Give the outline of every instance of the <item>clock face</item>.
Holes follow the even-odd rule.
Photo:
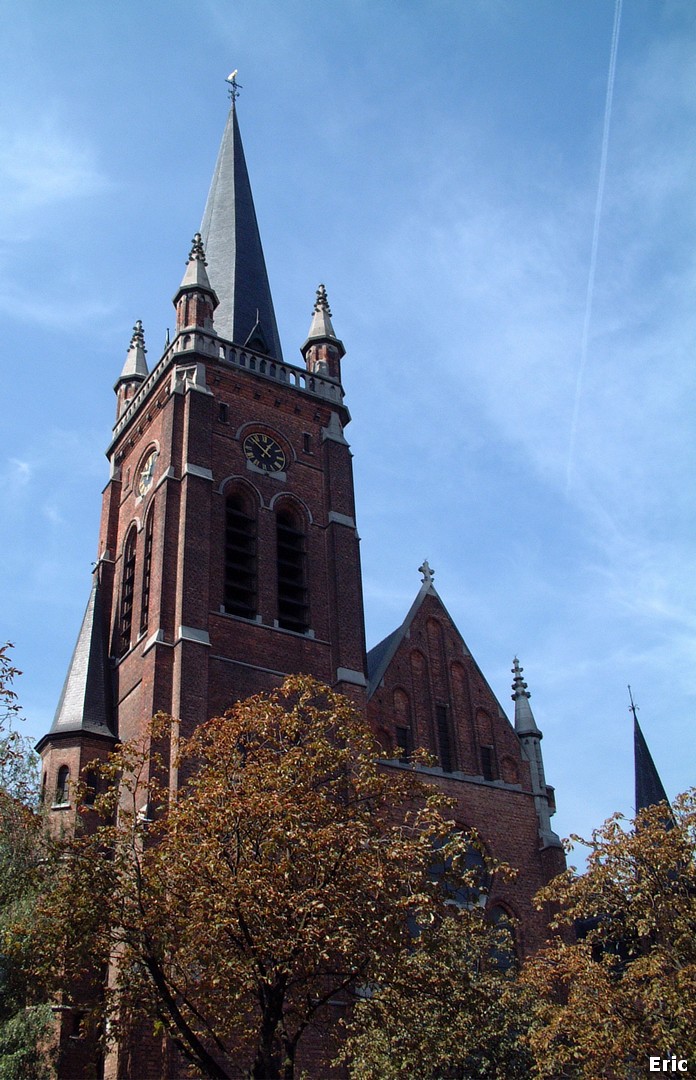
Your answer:
[[[276,440],[264,433],[256,432],[250,434],[244,439],[243,446],[244,452],[248,461],[258,468],[266,472],[273,473],[282,471],[286,464],[286,458],[283,450]]]
[[[153,449],[146,457],[141,467],[137,481],[137,490],[139,495],[144,496],[149,489],[152,483],[157,456],[157,451]]]

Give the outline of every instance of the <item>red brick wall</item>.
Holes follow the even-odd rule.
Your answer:
[[[411,727],[413,748],[423,747],[433,755],[437,767],[425,771],[428,781],[454,799],[453,818],[461,828],[475,828],[492,858],[513,867],[518,873],[511,883],[494,878],[488,904],[501,904],[519,921],[518,942],[522,954],[536,949],[545,938],[545,919],[533,908],[533,895],[564,865],[561,849],[542,851],[528,765],[523,759],[517,736],[436,593],[426,593],[366,709],[372,728],[386,749],[398,744],[397,728]],[[436,706],[445,707],[450,735],[452,772],[442,772]],[[484,780],[482,746],[493,748],[494,780]]]

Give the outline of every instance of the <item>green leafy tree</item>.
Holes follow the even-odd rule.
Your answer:
[[[34,1001],[27,972],[28,962],[21,939],[8,940],[17,921],[29,920],[34,909],[42,871],[43,846],[41,820],[37,813],[38,795],[38,778],[35,755],[31,743],[12,727],[21,715],[12,682],[19,673],[10,660],[10,644],[0,646],[0,1080],[42,1080],[52,1075],[49,1051],[52,1028],[52,1015],[49,1006]]]
[[[110,959],[113,976],[104,1002],[113,1035],[127,1037],[144,1015],[166,1034],[199,1072],[210,1077],[238,1076],[244,1068],[254,1077],[293,1077],[299,1043],[307,1029],[325,1024],[330,1003],[389,974],[407,953],[409,916],[425,923],[444,913],[446,897],[427,875],[435,840],[452,832],[442,798],[418,781],[414,771],[382,769],[374,739],[351,703],[311,678],[293,676],[276,692],[251,698],[204,725],[182,746],[174,763],[183,782],[174,801],[169,792],[169,722],[159,719],[143,744],[121,746],[105,772],[113,785],[95,801],[102,825],[65,843],[33,931],[37,952],[36,972],[50,985],[57,953],[63,958],[64,991]],[[467,847],[455,836],[446,847],[451,866]]]
[[[383,981],[357,1006],[349,1030],[349,1038],[343,1053],[355,1080],[399,1080],[406,1076],[427,1080],[468,1080],[475,1077],[506,1080],[525,1080],[530,1074],[531,1057],[518,1038],[526,1027],[525,1004],[518,985],[516,966],[502,963],[502,957],[509,957],[512,944],[508,928],[491,926],[481,905],[463,908],[425,927],[397,964],[384,974]]]
[[[611,818],[586,841],[572,838],[590,849],[586,872],[578,876],[571,868],[541,892],[538,901],[556,906],[555,928],[566,930],[566,938],[543,950],[526,965],[522,976],[534,1005],[534,1022],[528,1040],[535,1059],[535,1076],[551,1078],[633,1078],[648,1072],[648,1056],[696,1059],[696,790],[678,797],[671,809],[664,803],[641,811],[631,824],[618,815]],[[567,931],[579,922],[588,930],[582,940],[572,941]]]

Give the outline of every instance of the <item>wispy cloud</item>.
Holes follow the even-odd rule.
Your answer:
[[[63,200],[84,198],[104,189],[108,182],[98,167],[94,150],[85,142],[78,139],[57,116],[49,114],[38,117],[0,116],[0,183],[3,189],[3,209],[0,222],[5,229],[12,222],[41,208]]]

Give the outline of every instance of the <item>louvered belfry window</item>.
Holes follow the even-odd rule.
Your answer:
[[[122,655],[130,649],[131,639],[135,578],[137,529],[134,524],[128,534],[124,550],[120,614],[120,654]]]
[[[246,618],[255,618],[257,611],[257,537],[256,520],[239,494],[233,494],[226,499],[225,542],[224,608],[227,613]]]
[[[301,522],[287,511],[282,510],[278,513],[276,521],[277,547],[278,626],[282,628],[300,633],[306,632],[309,627],[308,591],[306,581],[306,536]]]
[[[141,611],[140,632],[144,633],[147,629],[149,617],[152,557],[154,522],[153,507],[149,513],[146,524],[143,560],[143,577]]]

